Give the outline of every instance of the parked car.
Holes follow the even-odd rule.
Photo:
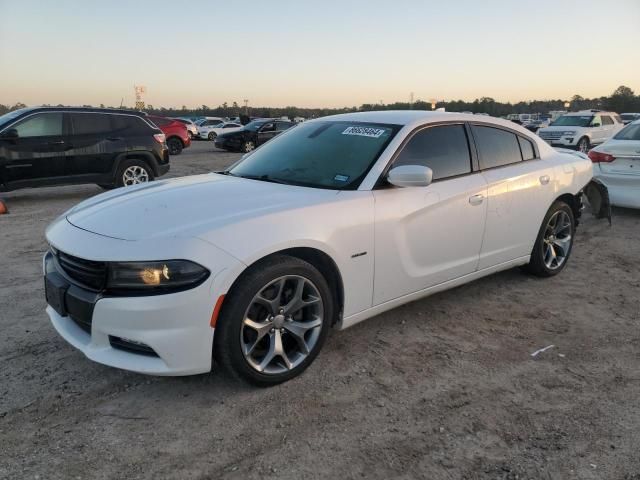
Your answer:
[[[71,184],[95,183],[105,188],[109,188],[148,182],[169,171],[169,154],[164,133],[141,113],[127,110],[60,107],[36,107],[17,110],[0,116],[0,189],[9,190],[30,187]]]
[[[622,121],[625,125],[640,119],[640,113],[621,113],[620,116]]]
[[[611,204],[623,207],[640,208],[640,119],[627,125],[612,138],[589,152],[588,156],[594,164],[594,176],[608,187]]]
[[[548,127],[542,128],[537,132],[539,136],[553,146],[574,149],[586,153],[594,146],[603,143],[617,133],[624,126],[616,113],[593,110],[586,110],[568,113],[557,118]]]
[[[188,148],[191,144],[191,137],[189,136],[187,128],[185,124],[177,120],[164,117],[149,115],[147,118],[160,128],[165,135],[168,148],[171,155],[179,155],[184,148]]]
[[[216,117],[205,117],[196,121],[196,125],[199,127],[202,126],[208,126],[218,124],[227,121],[227,119],[226,118]]]
[[[403,304],[511,267],[524,266],[534,274],[546,278],[562,272],[570,257],[581,208],[582,191],[592,178],[592,163],[583,154],[557,152],[527,130],[500,119],[448,113],[413,111],[388,111],[345,114],[307,121],[251,153],[225,172],[160,181],[154,185],[97,195],[69,210],[47,228],[46,237],[51,248],[44,257],[47,313],[59,334],[95,362],[148,374],[185,375],[210,371],[213,357],[232,373],[257,384],[270,385],[290,379],[303,371],[318,354],[332,325],[340,330]]]
[[[255,120],[244,126],[244,128],[233,132],[220,134],[215,139],[215,147],[230,151],[238,151],[247,153],[295,125],[294,122],[270,119]]]
[[[188,133],[191,139],[193,139],[197,134],[197,126],[195,122],[193,120],[185,118],[173,118],[176,120],[184,124],[187,128]]]
[[[199,127],[198,131],[200,139],[206,139],[212,141],[219,135],[223,133],[228,133],[240,130],[244,127],[240,123],[228,122],[218,124],[205,127]]]

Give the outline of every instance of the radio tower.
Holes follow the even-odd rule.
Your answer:
[[[143,95],[146,94],[147,88],[146,90],[146,86],[138,85],[134,85],[135,97],[135,109],[140,111],[145,109],[145,103],[143,99]]]

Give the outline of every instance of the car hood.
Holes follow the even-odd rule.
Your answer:
[[[588,128],[590,127],[570,126],[547,126],[540,129],[539,132],[556,131],[569,131]]]
[[[170,236],[193,237],[238,222],[272,213],[318,204],[335,198],[337,191],[285,185],[233,177],[214,173],[153,182],[137,186],[120,188],[94,197],[79,204],[65,214],[67,221],[78,228],[101,235],[124,240],[139,240]]]

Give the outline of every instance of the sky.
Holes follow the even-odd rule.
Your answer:
[[[250,106],[348,107],[368,103],[408,101],[412,91],[417,99],[470,100],[487,95],[501,101],[544,99],[568,99],[576,93],[586,97],[609,95],[618,85],[627,85],[640,94],[640,0],[449,0],[445,1],[411,0],[272,0],[110,1],[84,0],[0,0],[0,103],[53,104],[134,105],[134,84],[147,86],[146,104],[169,107],[230,104],[248,99]]]

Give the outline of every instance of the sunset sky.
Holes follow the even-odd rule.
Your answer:
[[[59,1],[0,0],[0,103],[120,105],[133,105],[133,84],[147,85],[146,103],[156,106],[176,107],[215,106],[247,98],[253,106],[339,107],[381,102],[407,101],[412,91],[417,99],[473,99],[484,95],[503,101],[608,95],[622,83],[640,93],[640,0],[434,1],[325,0],[317,2],[287,0],[261,1]]]

